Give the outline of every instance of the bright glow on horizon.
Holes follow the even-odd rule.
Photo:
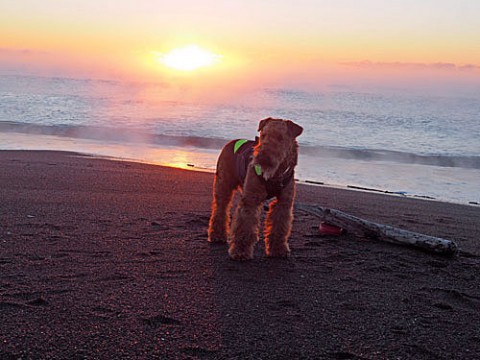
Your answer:
[[[471,0],[397,0],[390,2],[371,0],[360,2],[345,0],[254,1],[181,0],[174,2],[161,2],[153,0],[119,1],[68,0],[24,0],[2,2],[0,15],[0,73],[36,74],[161,82],[173,87],[201,87],[200,93],[211,96],[211,90],[229,87],[261,88],[273,86],[320,87],[331,85],[347,87],[352,84],[389,87],[430,85],[436,90],[437,83],[480,86],[480,53],[478,45],[480,2]],[[179,48],[180,44],[197,44]]]
[[[222,56],[200,47],[196,45],[188,45],[183,47],[174,49],[165,54],[154,52],[155,55],[158,61],[167,67],[182,71],[193,71],[197,69],[214,65],[221,60]]]

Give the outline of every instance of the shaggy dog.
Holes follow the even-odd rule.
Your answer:
[[[239,260],[252,259],[254,247],[259,238],[259,223],[262,205],[266,199],[277,198],[270,203],[265,223],[265,231],[264,236],[266,248],[266,257],[287,257],[290,253],[288,243],[293,217],[293,203],[295,195],[294,169],[297,163],[298,153],[298,146],[296,139],[303,131],[302,127],[289,120],[267,118],[259,122],[260,138],[255,141],[239,140],[232,141],[225,145],[218,159],[214,187],[212,209],[208,232],[208,242],[229,242],[229,254],[232,259]],[[230,210],[233,194],[239,188],[243,188],[242,195],[230,226]]]

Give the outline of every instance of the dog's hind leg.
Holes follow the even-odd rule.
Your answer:
[[[223,243],[227,242],[230,222],[230,211],[233,194],[238,185],[233,181],[231,179],[222,177],[222,175],[216,174],[214,182],[214,190],[211,215],[209,224],[208,235],[208,241],[214,243]]]

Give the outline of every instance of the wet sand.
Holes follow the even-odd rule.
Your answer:
[[[297,186],[297,202],[317,204],[338,209],[366,219],[452,240],[458,244],[461,253],[451,258],[353,236],[318,236],[319,219],[297,210],[291,239],[292,256],[287,261],[263,258],[263,245],[259,242],[253,261],[235,262],[228,258],[226,245],[209,245],[206,240],[213,174],[81,156],[72,153],[0,151],[0,359],[433,359],[478,359],[480,354],[480,208],[342,189],[304,185]]]

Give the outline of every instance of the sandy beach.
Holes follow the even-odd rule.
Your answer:
[[[410,248],[357,238],[350,234],[339,236],[318,236],[319,219],[297,210],[291,238],[292,257],[287,260],[263,258],[263,243],[258,243],[254,261],[234,262],[228,258],[226,245],[208,245],[206,236],[211,202],[213,174],[57,152],[0,151],[0,359],[442,359],[479,359],[480,352],[480,207],[460,205],[349,190],[300,184],[297,188],[297,203],[309,203],[338,209],[369,220],[456,241],[461,251],[454,257],[445,257]]]

